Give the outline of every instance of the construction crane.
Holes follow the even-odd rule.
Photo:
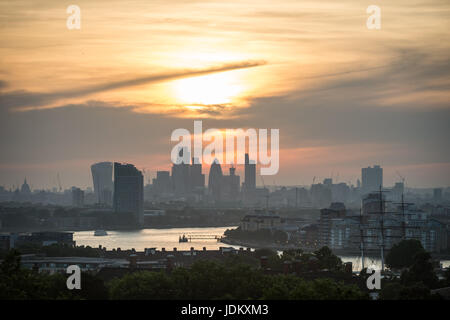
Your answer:
[[[400,174],[398,170],[397,169],[396,173],[400,178],[402,183],[404,184],[405,180],[405,178]]]

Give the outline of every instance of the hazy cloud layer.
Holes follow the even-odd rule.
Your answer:
[[[200,70],[187,70],[163,74],[159,74],[135,78],[126,80],[114,81],[107,83],[95,84],[91,86],[82,88],[74,88],[58,91],[46,93],[28,92],[24,90],[9,92],[5,92],[0,95],[0,104],[4,107],[9,108],[32,107],[44,107],[58,100],[76,98],[112,90],[138,86],[190,77],[201,76],[221,72],[256,67],[266,64],[262,61],[258,62],[246,61]],[[2,83],[0,83],[0,90],[2,87]]]
[[[358,0],[330,1],[184,1],[78,1],[82,11],[82,30],[69,32],[66,27],[66,4],[59,1],[16,0],[0,2],[1,21],[0,32],[0,185],[17,185],[26,175],[34,186],[54,187],[56,172],[60,173],[64,186],[91,184],[88,167],[92,162],[107,160],[127,161],[152,170],[168,169],[171,146],[170,135],[175,128],[192,129],[194,119],[204,119],[204,128],[280,128],[282,154],[279,174],[272,178],[279,184],[310,184],[313,176],[323,177],[339,172],[341,181],[356,181],[361,167],[377,163],[385,167],[387,184],[395,182],[398,169],[412,186],[450,185],[449,122],[450,118],[450,4],[444,0],[379,1],[382,12],[382,29],[375,31],[366,29],[367,5]]]

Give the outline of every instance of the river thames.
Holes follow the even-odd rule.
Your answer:
[[[107,236],[94,236],[94,231],[78,231],[74,232],[74,239],[77,245],[81,245],[95,247],[101,245],[109,250],[120,248],[124,250],[133,248],[137,251],[144,251],[145,248],[151,248],[171,250],[176,247],[179,250],[188,250],[192,247],[197,250],[202,250],[204,246],[208,250],[216,250],[220,247],[230,247],[239,248],[244,246],[238,246],[225,244],[213,239],[192,239],[192,241],[180,243],[178,238],[183,235],[196,237],[205,236],[222,236],[226,229],[232,229],[237,227],[228,227],[212,227],[190,228],[149,229],[122,231],[107,231]],[[343,262],[353,262],[353,271],[359,271],[361,267],[361,258],[357,256],[343,255],[339,255]],[[376,270],[381,268],[381,259],[367,257],[365,260],[365,266],[373,266]],[[444,267],[450,266],[450,260],[441,260]]]

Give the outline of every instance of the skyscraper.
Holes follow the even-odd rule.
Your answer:
[[[247,190],[254,190],[256,187],[256,165],[253,160],[251,161],[249,160],[249,156],[246,152],[245,157],[245,165],[244,170],[245,168],[245,174],[244,189]]]
[[[436,203],[438,203],[442,201],[442,188],[434,188],[433,191],[433,201]]]
[[[215,159],[211,165],[209,174],[208,183],[208,189],[210,194],[215,201],[221,200],[222,196],[222,182],[223,175],[222,171],[221,166],[217,159]]]
[[[157,174],[156,179],[153,180],[154,190],[155,195],[167,194],[171,192],[172,190],[171,182],[170,173],[169,171],[157,171]]]
[[[362,183],[361,188],[363,193],[365,194],[379,190],[380,186],[382,187],[383,185],[383,169],[378,165],[374,165],[372,169],[370,166],[366,168],[362,168]]]
[[[239,200],[240,178],[239,176],[235,174],[235,169],[236,168],[233,167],[229,168],[229,175],[224,175],[222,178],[223,182],[222,183],[222,193],[224,200],[231,202],[236,202]]]
[[[83,207],[84,203],[84,191],[79,188],[75,187],[72,187],[72,205],[76,207]]]
[[[137,170],[135,166],[131,164],[126,164],[114,163],[114,211],[118,213],[131,213],[137,223],[142,224],[143,222],[143,176],[141,171]]]
[[[202,172],[202,165],[201,163],[197,163],[199,159],[193,158],[192,159],[192,164],[190,165],[189,172],[189,179],[190,187],[189,187],[191,191],[197,188],[204,188],[205,184],[205,176]]]
[[[112,203],[113,181],[112,182],[113,171],[113,167],[111,162],[101,162],[92,165],[91,167],[92,179],[93,177],[94,192],[98,203],[111,205]]]
[[[179,157],[183,160],[178,164],[174,163],[172,167],[172,177],[173,189],[176,197],[182,197],[187,195],[189,191],[190,187],[190,168],[189,161],[185,162],[185,158],[189,155],[188,149],[184,147],[179,149]]]

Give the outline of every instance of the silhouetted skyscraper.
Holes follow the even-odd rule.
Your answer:
[[[245,157],[245,174],[244,189],[247,190],[254,190],[256,187],[256,165],[253,160],[251,161],[249,160],[249,156],[246,152]]]
[[[223,187],[222,193],[224,200],[233,202],[237,202],[239,200],[240,178],[239,176],[235,174],[235,169],[236,168],[232,167],[229,170],[229,174],[228,176],[224,175],[222,178],[223,182],[222,185],[222,189]]]
[[[120,213],[132,213],[135,219],[139,224],[143,224],[143,176],[141,171],[137,170],[135,166],[131,164],[126,164],[114,163],[114,211]]]
[[[442,188],[434,188],[433,191],[433,201],[436,203],[438,203],[442,201]]]
[[[111,205],[112,203],[113,181],[112,182],[113,171],[113,167],[111,162],[102,162],[91,165],[92,179],[93,177],[94,192],[98,203],[106,204]]]
[[[192,164],[190,165],[189,172],[190,191],[191,191],[197,188],[204,188],[205,184],[205,176],[202,172],[202,164],[200,163],[195,163],[197,162],[195,158],[192,158]]]
[[[79,188],[75,187],[72,187],[72,205],[76,207],[83,207],[84,205],[84,191]]]
[[[365,168],[362,168],[362,183],[361,187],[363,193],[368,193],[373,192],[379,190],[380,186],[382,187],[383,185],[383,169],[378,165],[374,165],[373,168],[369,167]]]
[[[181,163],[177,164],[174,163],[172,167],[172,179],[173,189],[176,197],[180,197],[185,196],[188,194],[190,187],[190,168],[189,161],[185,162],[184,158],[189,155],[187,148],[179,148],[179,156],[182,160]],[[191,158],[186,158],[189,159]]]
[[[210,194],[215,201],[221,200],[222,196],[222,186],[223,180],[222,182],[223,175],[222,171],[221,166],[217,159],[215,159],[211,165],[209,174],[208,185],[208,189]]]
[[[154,178],[154,192],[156,195],[167,194],[171,192],[172,191],[170,173],[169,171],[157,171],[157,175],[155,180]]]

